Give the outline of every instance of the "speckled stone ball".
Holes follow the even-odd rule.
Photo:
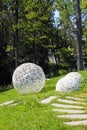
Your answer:
[[[25,63],[23,64],[22,64],[16,68],[13,74],[12,78],[12,82],[14,87],[19,93],[24,94],[35,93],[40,92],[43,87],[44,87],[45,83],[45,75],[41,67],[33,63]]]
[[[79,89],[80,84],[82,80],[82,77],[80,73],[76,72],[72,72],[68,73],[65,77],[61,78],[58,82],[57,80],[56,88],[56,91],[63,92],[69,92],[74,91]]]

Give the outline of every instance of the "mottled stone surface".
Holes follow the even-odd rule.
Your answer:
[[[56,91],[64,92],[68,92],[77,90],[79,88],[80,84],[81,80],[82,82],[82,78],[81,74],[80,74],[77,72],[71,72],[64,77],[59,80],[56,85]]]
[[[40,90],[44,87],[45,83],[45,75],[41,67],[35,64],[31,63],[25,63],[17,67],[13,74],[12,79],[12,81],[14,88],[22,94],[36,93],[37,92],[42,91]]]

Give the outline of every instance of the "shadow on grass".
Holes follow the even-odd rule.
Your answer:
[[[13,89],[13,86],[11,85],[3,85],[5,86],[0,86],[0,92],[3,92]]]

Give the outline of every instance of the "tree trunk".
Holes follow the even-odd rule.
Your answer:
[[[83,70],[83,63],[82,50],[82,30],[81,17],[81,13],[80,4],[80,0],[76,0],[76,19],[77,33],[77,43],[78,41],[77,48],[77,68],[78,72],[79,70]]]
[[[15,10],[14,17],[15,21],[15,25],[16,27],[14,33],[14,41],[13,45],[14,51],[13,49],[14,53],[13,51],[14,55],[13,53],[14,57],[14,70],[18,65],[18,26],[17,28],[18,22],[18,0],[14,0],[14,4],[15,8],[14,6]]]
[[[14,69],[16,69],[18,65],[18,29],[16,29],[14,33],[14,46],[13,44],[14,48],[14,53],[13,51],[14,55]]]

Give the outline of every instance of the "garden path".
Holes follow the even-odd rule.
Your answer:
[[[86,109],[86,105],[84,97],[79,98],[77,97],[66,96],[64,99],[60,98],[59,98],[56,96],[51,96],[47,98],[40,101],[41,104],[45,104],[50,103],[48,104],[52,106],[52,111],[56,112],[56,117],[59,118],[65,118],[66,120],[64,123],[67,125],[73,126],[82,125],[87,125],[87,113],[85,109]],[[67,120],[68,118],[68,122]],[[73,120],[74,118],[74,122]]]

